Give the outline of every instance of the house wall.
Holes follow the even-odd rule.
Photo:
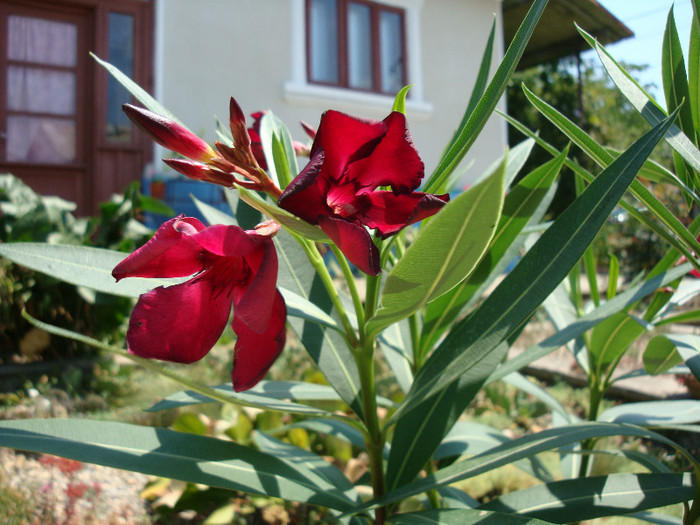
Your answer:
[[[305,137],[297,122],[303,120],[316,127],[323,111],[330,108],[369,118],[383,118],[391,109],[393,98],[305,85],[304,0],[158,0],[156,6],[156,62],[155,91],[157,98],[186,124],[209,141],[214,141],[214,117],[227,118],[228,100],[233,94],[247,113],[269,108],[286,123],[295,138],[303,141]],[[430,174],[444,147],[458,124],[469,97],[494,16],[498,12],[498,31],[494,65],[502,55],[500,12],[500,0],[383,0],[390,4],[407,6],[409,81],[415,85],[407,109],[410,132]],[[506,143],[505,124],[496,116],[488,123],[464,164],[473,163],[462,183],[474,179],[503,153]],[[417,31],[419,42],[412,38]]]

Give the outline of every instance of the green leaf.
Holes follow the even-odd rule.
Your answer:
[[[309,419],[300,421],[272,430],[273,433],[284,432],[291,428],[302,428],[315,432],[330,435],[347,442],[361,449],[365,449],[365,439],[362,433],[355,428],[342,421],[327,419]]]
[[[696,132],[693,122],[692,112],[689,101],[690,95],[685,64],[683,56],[683,52],[678,35],[672,8],[668,14],[662,49],[662,80],[668,111],[671,112],[680,106],[679,117],[679,128],[694,142]]]
[[[534,361],[547,355],[553,351],[591,329],[617,312],[628,308],[635,303],[654,293],[660,288],[669,284],[686,274],[691,267],[687,263],[682,266],[670,270],[629,288],[614,298],[577,319],[569,325],[537,344],[530,347],[524,352],[506,361],[494,371],[488,379],[489,383],[502,378],[514,371],[519,370]]]
[[[693,499],[695,490],[692,474],[614,474],[554,482],[506,494],[484,505],[480,509],[530,516],[561,524],[570,523],[573,516],[578,520],[587,520],[606,516],[619,515],[685,502]]]
[[[688,60],[688,77],[689,97],[688,102],[692,112],[693,124],[696,134],[696,145],[700,135],[700,14],[697,0],[693,0],[693,16],[690,31],[690,36]]]
[[[491,81],[485,90],[478,103],[465,122],[456,132],[456,136],[440,160],[438,165],[426,183],[424,191],[429,192],[436,192],[448,179],[450,175],[457,167],[475,141],[486,122],[490,118],[508,83],[525,49],[541,15],[547,4],[547,0],[535,0],[516,33]]]
[[[90,54],[95,61],[103,67],[128,91],[147,109],[159,115],[167,117],[185,127],[183,123],[161,104],[142,88],[115,66],[101,59],[91,52]]]
[[[554,108],[546,103],[529,90],[523,85],[524,92],[531,104],[556,126],[600,166],[605,168],[614,160],[613,156],[580,128]],[[700,254],[700,245],[695,236],[691,234],[675,215],[665,206],[642,184],[638,180],[634,180],[630,187],[632,194],[646,206],[670,229],[684,241],[694,251]],[[692,197],[697,200],[699,199],[693,192]]]
[[[650,124],[654,126],[665,119],[666,115],[654,100],[639,85],[612,57],[594,38],[579,27],[579,32],[596,51],[601,62],[618,88]],[[696,172],[700,172],[700,153],[691,140],[675,125],[671,125],[665,136],[666,141],[671,145]]]
[[[638,320],[624,312],[618,312],[598,324],[592,331],[589,344],[589,352],[591,359],[590,367],[595,371],[596,376],[601,378],[608,368],[612,365],[616,365],[629,346],[642,334],[648,329]]]
[[[385,282],[382,295],[382,306],[373,318],[368,321],[367,330],[369,334],[376,334],[391,323],[409,316],[431,300],[447,292],[470,274],[486,250],[495,232],[503,204],[504,184],[504,162],[496,171],[487,179],[448,203],[421,229],[416,239],[393,268]]]
[[[651,375],[664,373],[684,361],[695,377],[700,381],[700,336],[689,334],[664,334],[656,336],[650,340],[643,354],[644,369]]]
[[[614,298],[617,292],[617,285],[619,276],[619,272],[620,268],[618,258],[613,254],[609,254],[610,260],[609,264],[608,279],[608,284],[606,293],[606,297],[608,301]]]
[[[668,118],[662,126],[657,126],[634,144],[595,179],[575,202],[569,206],[473,314],[458,324],[434,352],[417,375],[411,390],[393,418],[398,418],[387,474],[390,487],[399,486],[413,478],[428,459],[442,437],[439,432],[461,413],[507,351],[507,339],[515,333],[575,265],[629,185],[646,158],[672,122]],[[431,417],[443,419],[440,425],[433,425]],[[409,469],[407,463],[409,456],[412,463]]]
[[[493,525],[547,525],[550,523],[538,519],[518,516],[502,513],[484,511],[473,509],[442,509],[399,514],[394,516],[389,519],[388,523],[392,525],[429,525],[433,524],[438,525]]]
[[[359,377],[354,359],[342,335],[335,330],[329,330],[319,324],[292,317],[289,324],[311,357],[332,386],[346,403],[359,415],[362,413],[360,398]],[[279,261],[278,274],[278,286],[293,292],[336,319],[331,300],[320,278],[309,263],[306,253],[295,238],[290,234],[281,230],[274,239]]]
[[[599,415],[598,420],[620,423],[626,423],[644,426],[657,426],[693,423],[700,421],[700,401],[694,400],[665,400],[661,401],[654,401],[622,404],[609,408]]]
[[[694,254],[670,232],[665,228],[659,226],[647,213],[643,213],[634,205],[622,199],[619,204],[633,218],[653,231],[690,260],[694,260]],[[657,208],[663,213],[664,206],[647,190],[638,181],[634,181],[630,188],[631,193],[650,210],[655,213]],[[532,138],[544,149],[552,155],[556,155],[560,152],[548,143],[540,138],[539,135],[509,116],[499,112],[511,125],[526,136]],[[595,178],[591,173],[581,167],[577,162],[567,159],[565,165],[579,176],[590,182]],[[641,193],[636,192],[635,188],[642,189]]]
[[[238,191],[234,188],[226,188],[224,191],[224,195],[228,203],[235,220],[238,226],[245,230],[250,230],[254,229],[256,225],[263,221],[263,217],[261,212],[246,203],[241,199]]]
[[[268,410],[306,415],[328,417],[327,411],[310,406],[297,403],[294,401],[337,401],[341,399],[333,389],[327,386],[300,382],[284,382],[262,381],[254,387],[244,392],[234,392],[230,383],[210,387],[219,392],[233,403]],[[153,405],[147,411],[151,412],[220,401],[206,396],[202,394],[188,390],[179,392],[171,395]]]
[[[334,465],[318,455],[272,437],[258,430],[253,434],[253,439],[259,449],[292,464],[303,468],[308,471],[312,472],[327,482],[329,488],[336,488],[342,490],[344,494],[356,503],[360,503],[360,498],[354,487],[341,471]]]
[[[397,94],[393,106],[393,111],[396,111],[405,114],[405,110],[406,98],[410,89],[411,89],[412,85],[407,85],[402,88]]]
[[[75,419],[0,421],[0,446],[51,454],[96,464],[217,487],[321,505],[347,512],[355,507],[354,499],[343,490],[328,483],[321,483],[319,476],[297,464],[232,442],[163,429],[121,423]]]
[[[699,463],[691,454],[666,437],[653,431],[632,425],[613,423],[588,422],[549,429],[533,434],[526,435],[502,444],[476,456],[459,461],[432,474],[390,491],[382,497],[368,502],[362,507],[358,511],[403,500],[420,493],[476,476],[521,459],[528,458],[545,451],[558,449],[569,444],[592,438],[600,438],[608,436],[633,436],[651,439],[672,447],[682,453],[685,458],[695,466]]]
[[[299,172],[297,161],[292,138],[289,131],[282,121],[270,112],[266,112],[263,116],[260,123],[260,135],[263,149],[270,173],[274,181],[276,181],[281,189],[284,189]]]
[[[256,193],[239,186],[237,189],[241,199],[250,206],[265,214],[279,223],[283,227],[290,232],[315,241],[326,242],[330,242],[323,232],[317,227],[312,225],[272,203],[260,197]]]
[[[423,353],[427,352],[442,334],[462,312],[464,305],[474,297],[492,277],[496,270],[501,270],[500,262],[515,249],[519,250],[525,240],[524,236],[518,243],[516,240],[533,216],[539,217],[538,209],[544,213],[541,205],[547,198],[566,157],[566,150],[554,159],[533,170],[518,182],[505,197],[502,214],[495,235],[487,252],[469,278],[465,280],[452,290],[431,302],[427,306],[423,321],[423,328],[421,336],[421,346]]]

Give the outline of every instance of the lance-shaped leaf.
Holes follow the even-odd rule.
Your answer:
[[[292,137],[284,123],[271,112],[266,112],[262,117],[260,124],[260,135],[263,149],[266,159],[272,159],[272,163],[268,161],[268,167],[274,180],[278,181],[279,187],[283,190],[289,183],[299,172]]]
[[[383,328],[396,321],[407,317],[435,298],[448,291],[469,275],[485,252],[495,232],[503,204],[504,186],[504,163],[502,163],[490,177],[449,202],[420,231],[416,239],[392,269],[385,282],[381,298],[382,306],[374,317],[368,322],[367,332],[375,335]]]
[[[647,328],[643,322],[624,312],[618,312],[596,326],[591,333],[589,348],[589,352],[591,359],[590,365],[598,377],[602,377],[611,366],[616,366],[622,356],[628,348]]]
[[[550,525],[550,522],[543,521],[538,519],[502,513],[471,509],[441,509],[439,510],[433,510],[401,514],[391,517],[388,523],[392,525],[429,525],[433,524],[438,525]]]
[[[57,455],[80,461],[217,487],[306,502],[344,511],[351,510],[355,505],[354,500],[343,489],[325,481],[318,475],[298,464],[286,461],[282,458],[227,441],[164,429],[112,422],[75,419],[44,419],[0,422],[0,446]]]
[[[650,374],[654,375],[664,373],[684,361],[695,377],[700,381],[700,336],[689,334],[664,334],[656,336],[650,340],[643,354],[644,369]]]
[[[289,323],[307,351],[331,385],[348,405],[358,414],[362,413],[360,398],[360,382],[354,359],[342,335],[335,330],[330,330],[316,323],[306,322],[297,318],[290,318]],[[288,232],[280,231],[274,239],[279,261],[278,274],[278,287],[290,290],[335,319],[332,302],[320,278],[309,263],[307,256],[300,244]]]
[[[502,214],[495,235],[487,252],[469,278],[447,293],[434,300],[428,305],[424,316],[421,340],[421,346],[424,352],[431,348],[437,339],[461,313],[464,306],[490,277],[506,253],[510,254],[514,243],[534,214],[541,209],[540,205],[546,198],[565,160],[567,149],[555,158],[530,172],[506,195]],[[520,248],[525,241],[523,237],[517,244]]]
[[[634,403],[629,403],[618,405],[606,410],[599,416],[598,420],[649,426],[659,426],[695,423],[700,421],[700,401],[694,400],[665,400]]]
[[[417,375],[411,390],[395,415],[397,420],[387,472],[388,487],[394,488],[411,481],[430,457],[446,431],[466,407],[506,353],[509,337],[513,336],[578,261],[632,181],[647,157],[671,124],[673,116],[643,136],[596,178],[573,204],[569,206],[473,314],[459,323],[434,352]]]
[[[617,87],[650,124],[656,125],[666,119],[666,114],[648,94],[639,85],[612,57],[593,37],[578,27],[579,32],[596,51],[601,62]],[[673,125],[668,129],[665,139],[671,146],[696,172],[700,172],[700,153],[693,142],[686,136],[678,126]]]
[[[458,130],[449,147],[442,156],[437,167],[425,185],[424,191],[429,193],[437,191],[446,181],[462,160],[474,142],[498,103],[522,55],[542,13],[548,0],[535,0],[516,33],[491,81],[486,88],[483,95]]]
[[[561,524],[570,523],[574,516],[577,521],[641,511],[693,500],[695,489],[692,474],[614,474],[553,482],[510,493],[481,506],[480,509],[517,514],[543,519],[549,522]]]
[[[696,134],[696,143],[700,136],[700,11],[700,4],[697,0],[693,0],[693,14],[690,33],[690,39],[688,55],[688,77],[689,97],[688,102],[692,110],[693,124]]]
[[[600,438],[608,436],[628,436],[641,437],[654,440],[678,450],[696,469],[700,465],[697,459],[673,441],[654,431],[633,425],[614,423],[588,422],[549,429],[533,434],[523,436],[493,448],[477,456],[462,460],[439,470],[432,474],[390,491],[382,497],[368,502],[358,511],[403,500],[414,495],[481,474],[521,459],[528,458],[545,451],[558,449],[569,444],[592,438]]]

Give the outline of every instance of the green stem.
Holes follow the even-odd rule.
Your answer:
[[[365,322],[364,309],[363,304],[356,285],[356,281],[348,262],[346,258],[336,245],[331,244],[330,247],[335,255],[344,276],[354,304],[358,326],[363,326]]]
[[[590,404],[588,416],[588,421],[596,421],[597,419],[604,392],[602,386],[599,382],[598,378],[593,378],[592,381],[589,377],[589,382],[591,382],[589,394]],[[582,451],[583,453],[579,473],[579,477],[582,478],[587,476],[588,469],[591,455],[586,453],[593,450],[596,441],[595,438],[590,438],[582,442]]]
[[[367,276],[366,281],[365,306],[365,319],[370,319],[375,314],[378,303],[380,283],[381,280],[379,276]]]
[[[700,470],[696,466],[695,470],[696,490],[694,499],[690,505],[683,519],[684,525],[700,525]]]
[[[413,371],[414,375],[419,371],[423,364],[425,352],[422,351],[420,343],[420,337],[417,314],[412,314],[408,319],[409,324],[411,341],[413,352]]]
[[[364,420],[367,431],[366,446],[370,463],[369,467],[372,481],[373,497],[378,498],[385,494],[385,486],[383,466],[383,456],[385,437],[381,429],[377,410],[374,359],[374,339],[366,340],[363,347],[358,349],[354,354],[360,378],[363,407]],[[375,512],[375,525],[382,525],[386,517],[386,507],[378,507]]]
[[[432,488],[434,489],[429,489],[426,493],[429,502],[432,508],[436,509],[440,509],[442,507],[439,494],[436,488]],[[425,469],[428,476],[434,474],[436,470],[432,458],[427,463]]]
[[[321,279],[339,316],[345,330],[348,343],[351,348],[356,347],[358,342],[357,336],[336,288],[331,276],[315,243],[314,242],[303,238],[297,237],[297,239],[305,251],[310,262]]]

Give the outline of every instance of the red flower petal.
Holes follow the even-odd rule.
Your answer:
[[[363,194],[381,186],[391,186],[395,193],[406,193],[410,192],[418,187],[424,175],[424,165],[413,145],[406,127],[405,116],[398,112],[392,112],[384,121],[387,126],[387,132],[369,156],[353,163],[348,166],[346,176],[350,180],[358,181],[359,185],[365,187]]]
[[[229,225],[213,225],[198,233],[192,236],[192,240],[199,246],[213,255],[227,257],[242,257],[251,252],[259,247],[259,240],[250,237],[244,230],[237,226]]]
[[[396,195],[388,191],[375,191],[362,196],[369,201],[369,205],[363,207],[362,212],[355,217],[369,228],[377,228],[381,237],[385,238],[396,233],[404,227],[433,215],[438,212],[449,198],[447,194],[437,195],[415,192],[404,195]]]
[[[311,155],[315,156],[319,147],[325,154],[324,171],[332,178],[337,180],[342,177],[349,162],[360,156],[367,156],[376,143],[386,132],[385,124],[377,121],[361,120],[333,110],[328,110],[322,116],[318,131],[311,150]]]
[[[276,283],[278,268],[278,262],[274,244],[270,239],[266,239],[263,247],[245,258],[254,277],[241,296],[234,299],[234,314],[254,332],[262,333],[267,327],[277,292]]]
[[[163,278],[189,276],[202,270],[202,262],[197,256],[202,250],[192,239],[193,235],[204,230],[205,226],[196,218],[186,217],[181,216],[170,220],[161,225],[151,240],[128,256],[113,269],[112,274],[117,280],[127,277],[158,277]]]
[[[366,230],[358,222],[352,222],[339,218],[322,216],[318,219],[319,225],[324,232],[339,248],[351,263],[367,274],[375,276],[381,272],[379,251]]]
[[[319,177],[321,167],[324,161],[324,153],[320,152],[313,157],[297,177],[293,179],[278,199],[278,205],[282,208],[312,224],[317,224],[318,215],[326,215],[331,213],[326,204],[325,190],[327,185]]]
[[[131,315],[127,335],[128,351],[143,357],[182,363],[189,363],[199,360],[212,348],[219,338],[229,318],[231,307],[231,296],[220,288],[215,290],[213,282],[204,275],[181,284],[168,287],[159,287],[141,296]]]
[[[276,291],[268,323],[263,332],[259,333],[251,329],[243,320],[245,312],[241,312],[240,304],[234,310],[234,316],[232,326],[237,336],[237,340],[234,350],[234,362],[232,376],[233,389],[238,392],[251,388],[261,380],[284,348],[286,337],[286,306],[280,293]]]

